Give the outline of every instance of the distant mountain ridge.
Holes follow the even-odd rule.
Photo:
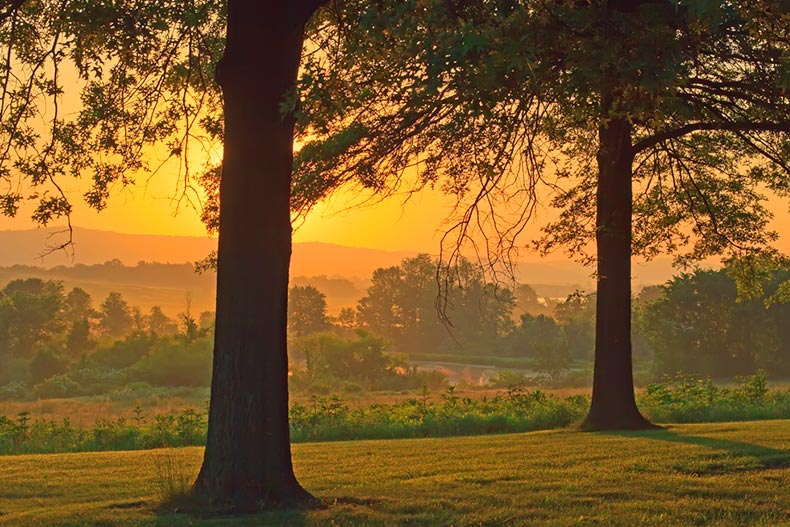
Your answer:
[[[130,234],[81,228],[74,228],[74,258],[61,251],[40,258],[47,248],[63,238],[62,229],[41,229],[25,230],[0,230],[0,267],[19,265],[49,268],[79,264],[92,265],[118,259],[129,267],[141,262],[182,263],[200,261],[216,248],[216,239],[205,237]],[[396,265],[404,258],[416,255],[418,251],[395,251],[351,247],[318,242],[294,243],[291,270],[291,276],[341,276],[355,279],[359,282],[367,282],[376,268]],[[563,296],[574,289],[592,291],[595,286],[592,270],[570,259],[552,259],[518,263],[518,282],[532,284],[540,296]],[[635,286],[663,283],[676,273],[669,258],[659,258],[649,263],[633,265],[633,278]]]
[[[216,248],[217,239],[205,237],[130,234],[79,228],[75,228],[73,236],[74,242],[73,255],[58,251],[42,256],[52,246],[65,239],[62,229],[42,229],[0,231],[0,267],[19,265],[49,268],[63,265],[68,266],[77,264],[94,265],[117,259],[129,267],[141,261],[167,263],[195,262],[204,258]],[[395,265],[406,257],[416,255],[416,251],[389,251],[374,249],[349,247],[318,242],[294,243],[291,272],[292,276],[340,275],[365,279],[378,267]]]

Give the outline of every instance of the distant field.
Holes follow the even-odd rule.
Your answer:
[[[112,265],[103,265],[45,268],[25,266],[0,267],[0,289],[11,280],[33,278],[62,281],[66,292],[75,287],[82,288],[92,296],[96,308],[111,291],[119,292],[133,306],[139,306],[145,313],[153,306],[160,306],[167,315],[173,316],[185,310],[189,297],[192,313],[197,314],[203,311],[214,311],[216,301],[216,275],[211,272],[196,274],[193,263],[171,264],[143,262],[134,266]],[[329,314],[335,314],[345,307],[353,307],[364,293],[365,280],[320,276],[296,276],[292,277],[292,285],[313,285],[326,294]]]
[[[251,517],[201,519],[179,514],[155,512],[159,483],[181,478],[191,481],[199,466],[202,451],[198,448],[149,451],[2,457],[0,464],[0,525],[17,526],[302,526],[555,526],[588,525],[615,526],[790,526],[790,420],[747,423],[673,426],[669,430],[644,433],[585,433],[561,431],[465,438],[350,442],[294,445],[296,472],[303,485],[329,505],[326,509],[307,513],[269,513]],[[171,479],[158,475],[168,462],[178,468]]]
[[[70,268],[41,269],[28,267],[10,268],[0,268],[0,288],[12,280],[31,278],[40,278],[44,280],[61,280],[67,293],[73,287],[82,288],[92,296],[94,307],[98,307],[111,291],[119,292],[130,305],[140,307],[145,313],[154,305],[161,307],[166,314],[173,317],[185,310],[188,297],[191,303],[191,309],[194,314],[215,309],[215,277],[211,275],[197,275],[192,264],[155,264],[168,272],[163,274],[165,279],[155,279],[135,276],[133,272],[126,273],[131,276],[101,276],[99,273],[80,275]],[[135,267],[119,267],[119,271],[135,270]]]

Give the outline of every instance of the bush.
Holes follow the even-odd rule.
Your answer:
[[[672,378],[666,377],[664,382],[649,385],[644,393],[638,397],[638,405],[651,419],[661,422],[712,422],[786,418],[790,418],[790,390],[779,390],[771,391],[768,387],[764,371],[751,376],[738,378],[739,385],[734,388],[717,387],[708,379],[680,372]]]
[[[477,400],[459,396],[451,386],[438,398],[432,397],[427,387],[418,395],[394,404],[372,404],[366,408],[351,409],[340,396],[312,396],[308,403],[292,403],[289,414],[292,440],[296,442],[448,436],[521,432],[570,426],[581,420],[589,409],[590,399],[585,394],[563,398],[538,390],[529,391],[516,387],[494,397]],[[138,406],[130,418],[119,417],[115,420],[98,420],[92,428],[74,426],[66,419],[61,422],[34,420],[25,412],[12,419],[0,415],[0,454],[35,453],[154,448],[205,444],[207,415],[190,408],[171,414],[157,414],[151,418]],[[732,389],[716,387],[708,380],[682,374],[664,383],[651,385],[639,398],[640,407],[653,419],[660,422],[726,421],[775,418],[790,418],[790,390],[768,390],[763,374],[742,379],[740,385]],[[43,384],[52,390],[71,381],[66,376],[55,376]],[[135,389],[146,385],[134,384]]]
[[[67,366],[67,360],[58,354],[55,350],[50,349],[46,349],[38,352],[29,363],[29,369],[31,381],[35,384],[55,375],[65,373]]]
[[[43,399],[52,398],[63,398],[80,396],[85,394],[83,387],[70,378],[67,374],[53,376],[45,381],[34,386],[33,391],[36,396]]]
[[[91,360],[99,365],[112,369],[120,369],[129,367],[136,363],[151,352],[157,340],[156,336],[148,333],[138,331],[128,336],[123,339],[114,341],[109,347],[104,347],[99,349],[90,356]]]
[[[152,352],[133,366],[131,370],[131,375],[135,380],[144,381],[156,386],[208,386],[211,381],[211,376],[213,356],[213,340],[209,337],[204,337],[187,343],[177,338],[160,339],[156,344]]]
[[[17,400],[28,400],[32,398],[33,394],[26,383],[15,381],[11,381],[0,388],[0,401]]]
[[[128,375],[125,370],[100,368],[94,368],[86,367],[69,372],[67,376],[82,387],[85,395],[96,395],[108,393],[114,390],[116,387],[124,385],[127,381]]]
[[[399,355],[387,353],[387,341],[362,331],[358,331],[354,339],[345,339],[329,333],[318,333],[292,340],[291,349],[294,356],[305,358],[306,370],[294,369],[291,374],[290,383],[293,388],[316,394],[327,394],[337,390],[355,394],[363,389],[374,390],[400,391],[414,389],[427,384],[434,388],[443,387],[446,383],[446,376],[440,372],[422,371],[407,366],[405,359]]]

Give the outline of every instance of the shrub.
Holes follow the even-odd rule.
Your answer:
[[[65,373],[67,366],[67,360],[61,356],[53,349],[45,349],[38,352],[31,360],[29,366],[30,377],[33,383],[38,383],[54,375]]]
[[[717,387],[708,379],[680,372],[672,378],[666,377],[664,382],[651,384],[637,399],[639,406],[651,419],[661,422],[708,422],[765,419],[790,418],[790,390],[776,390],[772,391],[768,388],[764,371],[751,376],[739,378],[739,385],[734,388]]]
[[[208,336],[187,343],[175,338],[159,340],[151,353],[132,367],[132,376],[137,380],[144,381],[156,386],[209,386],[211,379],[213,342]]]
[[[122,339],[113,341],[110,346],[100,348],[90,356],[91,360],[97,364],[106,368],[115,369],[120,369],[129,367],[140,360],[151,352],[157,340],[156,336],[145,332],[138,331]]]
[[[71,371],[66,375],[72,380],[81,386],[85,395],[97,395],[107,393],[119,386],[123,385],[127,380],[128,376],[127,372],[123,370],[102,368],[95,368],[87,367]]]
[[[84,388],[74,381],[66,374],[52,376],[45,381],[34,386],[33,391],[36,396],[43,399],[52,398],[60,398],[73,397],[85,395]]]
[[[33,394],[26,383],[16,381],[12,381],[1,387],[0,388],[0,401],[15,400],[27,400],[33,397]]]

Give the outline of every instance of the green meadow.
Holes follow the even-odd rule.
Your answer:
[[[761,422],[673,425],[664,430],[645,432],[589,433],[566,430],[470,437],[294,444],[295,471],[303,485],[325,503],[324,509],[302,512],[271,512],[245,517],[194,517],[159,506],[163,499],[188,486],[199,468],[203,449],[195,447],[142,451],[6,456],[0,458],[0,526],[295,526],[572,526],[587,525],[616,526],[790,526],[790,420],[774,420]]]

